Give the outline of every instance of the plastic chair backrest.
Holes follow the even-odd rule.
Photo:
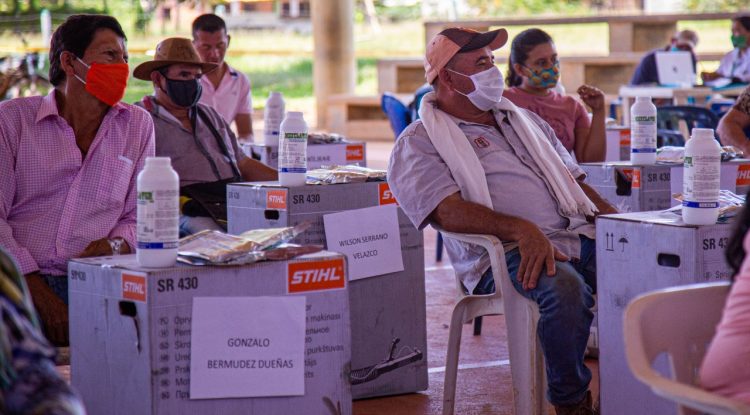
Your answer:
[[[679,131],[675,131],[663,129],[657,129],[657,148],[665,146],[676,146],[681,147],[685,145],[685,138]]]
[[[433,91],[433,87],[429,84],[425,84],[419,88],[415,91],[415,95],[413,100],[410,106],[412,121],[415,121],[419,119],[419,113],[418,113],[423,97],[428,93]]]
[[[692,131],[692,128],[710,128],[715,130],[718,124],[719,118],[716,114],[707,108],[691,106],[662,106],[657,108],[657,128],[676,131],[680,131],[680,121],[683,121],[687,126],[689,135]]]
[[[720,320],[730,285],[726,282],[696,284],[664,289],[642,295],[634,299],[625,310],[624,323],[625,349],[629,367],[636,378],[651,388],[655,394],[680,404],[680,414],[697,413],[688,408],[711,414],[750,414],[750,407],[704,390],[697,386],[697,374],[708,344],[714,336],[716,327]],[[654,369],[652,363],[663,353],[668,354],[673,378],[666,378]]]
[[[536,333],[539,313],[537,304],[516,292],[509,277],[502,244],[497,237],[490,235],[473,235],[446,232],[436,227],[445,237],[446,241],[454,240],[483,247],[488,253],[496,289],[494,293],[483,295],[468,294],[460,280],[456,278],[459,298],[453,312],[451,320],[444,387],[443,415],[454,414],[456,379],[462,324],[479,316],[501,314],[506,314],[506,326],[510,358],[514,400],[514,413],[518,415],[529,415],[549,413],[544,395],[546,386],[543,357]]]
[[[411,119],[407,106],[391,93],[383,93],[381,100],[381,108],[388,118],[396,139],[400,134],[410,123]]]

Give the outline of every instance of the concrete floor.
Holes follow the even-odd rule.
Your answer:
[[[444,372],[450,316],[455,298],[455,277],[446,255],[442,263],[435,263],[435,232],[429,227],[425,232],[426,291],[429,382],[429,390],[419,393],[354,401],[354,415],[436,415],[442,413],[442,403]],[[490,414],[513,414],[512,387],[504,316],[490,316],[484,318],[481,336],[473,336],[471,324],[465,325],[462,339],[457,386],[455,414],[469,415]],[[591,385],[594,396],[598,396],[598,360],[588,359],[587,364],[595,375]]]
[[[359,400],[354,402],[353,411],[355,415],[436,415],[442,413],[442,403],[444,372],[450,316],[455,299],[455,277],[446,255],[440,264],[435,261],[436,232],[428,227],[424,232],[425,246],[427,326],[428,346],[427,355],[429,371],[429,389],[423,392],[389,397]],[[462,340],[457,385],[455,413],[463,415],[496,414],[513,414],[512,387],[504,316],[485,317],[481,336],[472,336],[472,325],[465,325]],[[369,142],[367,146],[368,166],[385,169],[392,146],[391,142]],[[591,385],[594,396],[598,396],[598,361],[589,359],[586,364],[593,370],[594,378]],[[70,375],[69,366],[58,366],[60,370],[68,380]]]

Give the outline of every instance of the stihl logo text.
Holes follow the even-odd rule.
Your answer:
[[[308,262],[289,263],[288,268],[288,293],[313,291],[345,288],[346,284],[346,279],[344,271],[344,262],[343,258],[332,260]]]

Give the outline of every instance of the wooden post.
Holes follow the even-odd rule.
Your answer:
[[[356,72],[356,67],[353,38],[354,0],[327,0],[323,1],[310,1],[313,31],[314,55],[313,72],[317,114],[317,128],[326,128],[327,110],[328,100],[331,95],[353,93],[355,88]]]

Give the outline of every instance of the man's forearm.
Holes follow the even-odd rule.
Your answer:
[[[744,151],[746,157],[750,156],[750,142],[742,129],[750,125],[750,117],[735,109],[731,109],[720,121],[717,129],[717,133],[724,145],[731,145],[741,149]]]
[[[578,181],[578,183],[586,196],[592,201],[598,210],[599,214],[608,214],[617,213],[616,208],[598,194],[598,192],[590,186],[584,182]]]
[[[240,140],[245,141],[252,141],[253,137],[252,118],[251,114],[237,114],[235,118],[235,125],[237,129],[237,135]]]
[[[443,200],[431,215],[430,219],[444,230],[450,232],[477,234],[491,234],[503,241],[518,241],[526,228],[534,225],[523,219],[502,214],[479,204],[463,200],[457,193]]]
[[[256,160],[249,158],[244,158],[238,165],[244,180],[249,181],[273,181],[278,180],[278,172],[274,169]]]
[[[582,161],[591,162],[604,161],[606,153],[606,139],[605,116],[605,111],[602,109],[597,111],[594,111],[588,137],[586,144]]]

